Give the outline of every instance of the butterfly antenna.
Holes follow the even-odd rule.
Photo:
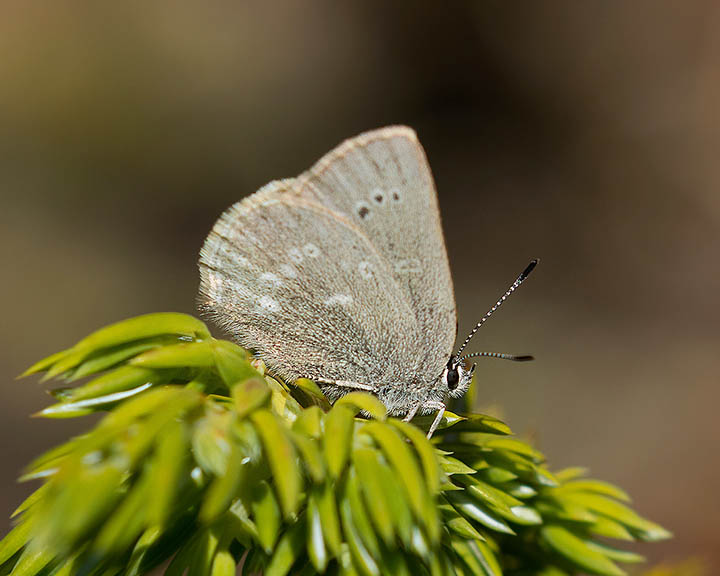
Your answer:
[[[475,334],[479,329],[488,319],[504,302],[525,280],[533,270],[539,261],[539,259],[533,259],[503,295],[482,318],[471,331],[459,349],[455,356],[456,358],[460,356],[462,352]]]
[[[489,352],[479,352],[462,356],[459,360],[463,361],[470,358],[483,357],[487,357],[508,360],[519,362],[531,361],[535,358],[531,355],[516,355],[503,353]]]

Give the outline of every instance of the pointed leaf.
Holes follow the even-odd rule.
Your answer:
[[[157,473],[153,475],[151,490],[152,497],[148,505],[148,513],[149,522],[153,525],[163,526],[169,517],[183,478],[183,474],[188,467],[189,443],[188,434],[183,424],[177,421],[172,421],[159,437],[156,450],[154,466]]]
[[[619,549],[596,542],[587,540],[585,543],[588,547],[604,555],[612,560],[625,563],[641,563],[645,562],[645,558],[639,554],[629,551]]]
[[[352,440],[354,424],[354,419],[352,410],[347,407],[347,406],[334,406],[325,419],[324,442],[325,455],[328,465],[328,470],[333,478],[338,478],[344,469],[347,462],[352,444]]]
[[[306,378],[301,378],[295,381],[295,386],[304,392],[312,401],[315,405],[321,408],[325,411],[329,411],[331,408],[331,404],[316,383]]]
[[[635,539],[625,526],[608,518],[601,517],[597,517],[593,524],[589,527],[590,532],[599,536],[628,541],[633,541]]]
[[[214,521],[230,507],[233,499],[237,497],[239,486],[244,477],[245,467],[245,454],[241,447],[236,444],[231,447],[231,452],[228,458],[224,474],[214,478],[203,501],[199,516],[201,521],[208,524]]]
[[[542,524],[543,520],[538,511],[528,506],[514,506],[510,508],[511,514],[510,516],[506,516],[507,519],[514,523],[527,526]]]
[[[270,486],[265,481],[261,481],[253,492],[252,508],[259,541],[267,554],[271,554],[275,544],[279,531],[281,519],[280,516],[280,509]]]
[[[552,549],[579,568],[597,574],[605,576],[622,576],[626,573],[616,565],[602,553],[589,547],[585,542],[561,526],[545,526],[540,529],[541,538]]]
[[[445,430],[456,425],[465,420],[465,417],[456,414],[446,409],[437,428],[435,433],[438,434]],[[424,415],[422,416],[417,416],[412,420],[412,424],[424,430],[428,430],[434,421],[436,416],[434,415]]]
[[[438,492],[440,487],[440,468],[435,454],[435,450],[425,434],[416,427],[412,425],[393,418],[387,421],[400,430],[413,444],[422,464],[425,480],[429,490],[433,494]]]
[[[106,410],[115,404],[133,397],[151,388],[153,384],[149,382],[131,389],[112,393],[82,400],[62,402],[52,405],[38,412],[35,416],[49,418],[73,418],[89,414],[99,410]]]
[[[444,456],[440,458],[441,467],[444,472],[449,475],[458,474],[475,474],[476,470],[468,466],[459,459],[448,456]]]
[[[215,366],[210,342],[202,341],[176,344],[157,348],[144,353],[132,359],[130,365],[151,369],[184,368],[184,367],[205,368]]]
[[[235,384],[250,378],[254,378],[263,376],[251,364],[249,355],[246,350],[232,343],[225,340],[217,340],[213,339],[210,343],[215,365],[222,379],[229,388]]]
[[[196,337],[205,338],[209,337],[209,332],[204,323],[189,315],[178,313],[153,313],[132,318],[104,327],[75,344],[74,349],[81,350],[94,350],[118,345],[127,342],[168,334],[173,334],[192,338]]]
[[[251,519],[244,503],[239,498],[231,506],[226,517],[226,536],[234,538],[246,549],[255,546],[256,541],[265,547],[265,540],[260,538],[256,524]],[[276,503],[277,515],[279,519],[279,508]]]
[[[392,428],[380,423],[370,423],[362,428],[362,432],[371,435],[374,440],[381,448],[387,459],[393,467],[405,490],[412,508],[418,518],[422,520],[427,525],[432,523],[434,519],[425,514],[426,509],[424,505],[429,496],[425,488],[419,466],[412,452],[408,446]]]
[[[227,467],[227,461],[232,449],[229,429],[231,418],[230,413],[214,413],[208,411],[205,417],[201,418],[195,422],[192,438],[192,449],[195,460],[206,473],[219,477],[224,475]]]
[[[231,553],[227,550],[220,550],[214,557],[210,574],[212,576],[235,576],[236,572],[236,563]]]
[[[266,381],[263,378],[259,377],[248,378],[233,386],[232,389],[232,394],[234,401],[235,411],[239,418],[243,418],[259,408],[266,406],[270,399],[271,393]]]
[[[561,501],[553,499],[546,501],[539,501],[534,504],[539,511],[546,519],[553,520],[566,521],[591,524],[598,520],[598,516],[585,508],[567,501]]]
[[[24,518],[20,523],[13,528],[0,542],[0,566],[12,557],[28,543],[33,529],[33,523]]]
[[[328,482],[321,488],[315,488],[311,493],[311,498],[315,500],[321,518],[321,522],[324,538],[332,557],[340,556],[342,539],[340,529],[340,522],[333,488]]]
[[[511,506],[521,506],[522,502],[494,487],[471,476],[465,475],[457,478],[458,482],[466,487],[468,494],[479,499],[481,504],[488,505],[500,512],[506,514],[511,514]]]
[[[492,485],[505,484],[514,480],[517,479],[517,475],[507,470],[495,467],[491,467],[480,471],[479,476],[484,481]],[[502,486],[503,490],[505,490],[506,486]]]
[[[507,534],[515,534],[508,524],[498,515],[479,503],[479,502],[463,492],[451,492],[446,494],[447,499],[458,512],[470,519],[474,520],[495,531]]]
[[[589,479],[583,479],[563,482],[558,490],[570,492],[587,492],[607,496],[625,502],[630,502],[631,500],[628,494],[621,489],[607,482]]]
[[[496,418],[488,415],[476,414],[465,415],[463,419],[453,423],[453,431],[462,432],[481,432],[490,434],[509,435],[513,433],[507,424]]]
[[[21,374],[18,378],[23,378],[32,374],[47,370],[71,352],[72,349],[68,349],[53,354],[35,363]]]
[[[641,533],[643,538],[649,540],[670,538],[670,533],[658,525],[642,518],[632,510],[626,506],[616,501],[599,495],[586,493],[568,493],[563,496],[564,501],[577,504],[605,516]]]
[[[388,546],[392,545],[394,537],[394,522],[389,495],[386,486],[383,481],[383,475],[381,471],[384,466],[379,460],[377,450],[365,448],[360,448],[353,451],[353,463],[365,497],[365,501],[371,517],[378,533]]]
[[[259,410],[251,414],[251,419],[261,438],[273,475],[274,483],[277,489],[282,510],[286,517],[293,516],[298,508],[302,481],[297,463],[295,450],[286,430],[280,423],[277,417],[266,410]]]
[[[156,348],[164,343],[167,344],[171,341],[154,339],[125,345],[110,349],[98,355],[93,355],[80,364],[69,379],[72,382],[99,372],[102,372],[138,355],[143,352]]]
[[[28,510],[45,496],[50,484],[46,483],[40,486],[25,499],[13,512],[10,517],[14,518],[19,515]],[[23,522],[27,520],[23,518]],[[2,564],[2,560],[0,560],[0,564]]]
[[[540,463],[544,461],[543,455],[526,443],[521,441],[516,438],[502,437],[488,439],[484,444],[485,448],[507,450],[526,457],[536,463]]]
[[[322,454],[319,443],[313,439],[292,430],[290,436],[295,446],[301,455],[301,459],[305,468],[314,482],[319,484],[323,482],[325,477],[325,461]]]
[[[515,498],[520,499],[526,499],[535,497],[537,495],[537,491],[532,487],[526,484],[518,482],[511,482],[502,487],[507,491],[508,495],[509,494]]]
[[[219,536],[216,529],[211,528],[202,531],[199,536],[198,545],[191,557],[188,568],[188,574],[204,575],[209,574],[214,556],[219,544]]]
[[[326,567],[328,562],[328,556],[322,529],[322,519],[316,502],[314,498],[308,499],[307,514],[307,551],[312,564],[319,573],[324,573]]]
[[[381,552],[379,543],[369,517],[366,512],[367,508],[363,499],[356,471],[351,468],[345,482],[344,499],[348,501],[350,506],[350,516],[353,525],[356,529],[361,539],[370,553],[374,558],[378,558]]]
[[[452,542],[452,547],[473,575],[482,576],[502,576],[502,571],[494,555],[489,547],[483,542],[476,540],[466,540],[454,539]]]
[[[584,467],[569,467],[561,470],[555,473],[556,478],[561,482],[567,482],[578,478],[584,476],[588,473],[588,469]]]
[[[265,572],[263,576],[285,576],[290,570],[302,552],[305,542],[303,531],[304,529],[304,523],[297,522],[291,525],[281,538],[273,554]]]
[[[35,576],[42,573],[45,568],[53,561],[53,554],[48,550],[32,546],[24,549],[18,561],[15,565],[12,572],[12,576]]]
[[[444,503],[439,506],[445,527],[452,532],[467,540],[471,539],[484,540],[484,538],[466,518],[461,515],[448,503]]]
[[[268,376],[264,377],[269,386],[272,394],[271,399],[272,411],[291,423],[302,413],[303,409],[297,401],[288,391],[283,383]]]
[[[350,392],[335,402],[335,406],[346,406],[354,409],[355,413],[362,411],[368,414],[378,420],[385,420],[387,410],[385,406],[377,397],[365,392]]]
[[[380,576],[380,571],[376,562],[363,543],[356,527],[352,521],[352,516],[349,501],[345,498],[340,504],[340,510],[342,521],[343,531],[346,537],[351,555],[354,563],[358,568],[362,574],[369,576]]]
[[[322,431],[322,420],[323,416],[320,408],[316,406],[311,406],[302,411],[302,412],[293,423],[293,430],[303,435],[316,439],[320,438]]]
[[[147,383],[160,384],[169,380],[169,375],[163,375],[153,370],[132,366],[123,366],[96,378],[82,386],[74,389],[68,395],[69,401],[76,401],[104,396],[110,394],[134,389]]]
[[[92,555],[99,557],[108,557],[123,551],[131,546],[134,541],[140,536],[146,523],[146,515],[150,498],[149,492],[150,478],[145,474],[142,479],[136,483],[120,501],[118,506],[101,526],[97,536],[91,546]]]

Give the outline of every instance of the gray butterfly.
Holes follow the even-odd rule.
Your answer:
[[[369,132],[344,142],[297,178],[275,181],[229,208],[216,223],[201,251],[201,307],[240,344],[254,351],[274,374],[291,381],[303,377],[316,381],[332,402],[353,389],[374,393],[386,406],[389,414],[412,419],[416,413],[438,412],[428,435],[432,434],[442,418],[447,397],[461,397],[469,388],[475,366],[467,368],[466,359],[476,356],[492,356],[518,360],[530,358],[490,353],[460,354],[480,326],[531,271],[535,260],[478,324],[455,355],[452,351],[457,327],[455,300],[434,184],[423,148],[411,128],[396,126]]]

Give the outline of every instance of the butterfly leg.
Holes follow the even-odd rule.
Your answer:
[[[436,416],[427,434],[427,438],[430,439],[436,430],[440,423],[444,414],[446,407],[444,403],[437,401],[426,401],[428,402],[416,404],[407,414],[403,419],[403,421],[408,422],[412,420],[421,407],[429,411],[437,410]]]
[[[421,404],[416,404],[406,415],[403,419],[404,422],[408,422],[412,420],[421,406]]]
[[[430,439],[436,430],[442,420],[446,407],[444,403],[437,401],[429,401],[423,404],[423,408],[433,410],[438,410],[435,418],[427,434],[427,438]]]

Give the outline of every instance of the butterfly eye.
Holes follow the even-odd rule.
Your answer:
[[[459,381],[459,374],[457,368],[453,367],[453,368],[448,369],[446,377],[447,385],[450,390],[454,390],[457,388]]]

